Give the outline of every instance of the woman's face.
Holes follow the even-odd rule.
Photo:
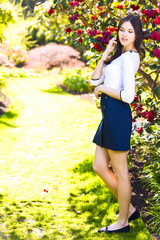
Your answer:
[[[128,21],[127,21],[123,23],[120,28],[118,32],[118,34],[119,40],[122,45],[125,49],[132,50],[130,49],[134,48],[134,43],[136,38],[134,29],[130,22]]]

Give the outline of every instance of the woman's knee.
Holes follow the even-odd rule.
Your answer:
[[[97,175],[100,171],[101,173],[102,166],[95,161],[93,163],[93,169],[95,173],[96,171]]]
[[[128,172],[128,167],[116,166],[112,165],[113,172],[114,172],[118,179],[119,178],[124,178],[128,177],[129,173]]]
[[[94,171],[99,174],[100,173],[107,170],[108,168],[109,170],[109,164],[110,160],[107,150],[101,147],[97,146],[96,145],[95,160],[94,158],[93,169]]]
[[[101,162],[95,160],[93,163],[93,168],[94,172],[95,172],[99,175],[104,172],[108,173],[106,172],[109,170],[109,166],[106,165],[108,164]]]

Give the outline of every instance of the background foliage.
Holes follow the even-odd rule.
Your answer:
[[[141,47],[142,52],[140,69],[136,75],[136,94],[135,99],[131,106],[133,115],[133,122],[132,149],[131,154],[139,153],[143,166],[139,174],[144,174],[144,180],[147,188],[151,191],[150,202],[151,206],[146,210],[153,215],[151,223],[153,230],[158,231],[160,201],[159,196],[160,189],[159,184],[159,174],[160,166],[159,162],[160,142],[159,138],[160,134],[160,130],[159,126],[160,120],[159,110],[160,88],[159,71],[160,73],[160,50],[159,46],[160,36],[160,21],[159,17],[160,9],[156,0],[148,1],[144,0],[134,1],[120,1],[104,0],[96,1],[70,0],[66,1],[62,0],[47,1],[42,5],[37,6],[30,0],[23,1],[22,6],[30,4],[29,12],[24,8],[19,7],[20,0],[16,1],[17,5],[11,3],[7,0],[1,0],[0,7],[0,40],[1,42],[0,65],[2,61],[7,66],[11,67],[16,66],[22,66],[26,58],[26,50],[30,49],[36,46],[45,44],[49,42],[56,42],[71,45],[81,52],[81,59],[93,68],[101,56],[111,37],[115,36],[119,20],[128,13],[132,12],[136,14],[140,17],[142,23],[144,36],[143,43]],[[80,75],[76,78],[74,72],[73,76],[69,76],[72,84],[75,83],[73,79],[80,79]],[[1,74],[0,81],[4,79]]]

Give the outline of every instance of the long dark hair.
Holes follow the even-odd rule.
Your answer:
[[[130,22],[134,29],[135,33],[136,39],[134,43],[134,45],[136,49],[139,53],[140,55],[141,53],[140,47],[143,37],[142,26],[140,20],[138,16],[131,14],[128,15],[122,19],[121,18],[120,22],[118,26],[117,33],[117,43],[116,50],[113,56],[107,61],[105,61],[105,63],[106,65],[110,63],[115,59],[121,55],[122,53],[122,46],[119,40],[118,33],[121,26],[124,22],[129,21],[130,21]]]

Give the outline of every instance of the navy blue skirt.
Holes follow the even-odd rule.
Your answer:
[[[103,93],[101,95],[101,101],[102,119],[100,123],[96,133],[94,137],[93,142],[102,147],[113,150],[120,151],[125,151],[130,150],[130,140],[132,129],[132,115],[130,105],[127,103],[113,98]]]

